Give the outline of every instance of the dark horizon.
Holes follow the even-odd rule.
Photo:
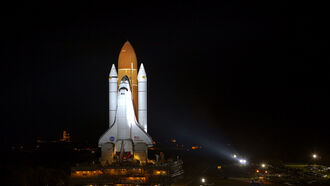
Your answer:
[[[327,26],[326,6],[316,4],[292,3],[259,3],[222,1],[219,5],[202,3],[148,4],[136,4],[132,5],[114,4],[104,7],[92,5],[87,7],[65,8],[46,6],[42,8],[14,8],[3,14],[4,23],[3,34],[5,38],[1,68],[2,82],[3,118],[1,128],[2,134],[1,141],[5,146],[33,141],[37,138],[57,138],[61,130],[69,130],[73,139],[95,142],[106,129],[108,120],[108,74],[113,63],[117,64],[119,50],[127,39],[131,42],[136,52],[139,63],[144,63],[148,77],[148,131],[153,138],[162,140],[174,138],[184,143],[207,144],[239,152],[247,156],[270,157],[293,159],[297,157],[304,159],[313,152],[317,152],[324,156],[329,156],[329,143],[330,139],[326,126],[329,122],[329,74],[327,66],[329,59],[329,30]]]

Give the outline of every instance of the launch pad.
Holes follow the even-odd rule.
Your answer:
[[[119,184],[142,185],[156,185],[154,184],[168,185],[174,182],[178,177],[184,173],[182,168],[183,162],[180,160],[176,161],[168,162],[167,163],[149,164],[144,165],[136,164],[115,163],[108,166],[103,166],[99,164],[93,165],[83,165],[71,168],[71,185],[108,185]]]

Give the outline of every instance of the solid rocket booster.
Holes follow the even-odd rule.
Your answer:
[[[147,131],[147,76],[144,67],[145,66],[141,63],[137,78],[138,82],[138,119],[140,124],[146,133]]]
[[[116,69],[114,64],[113,64],[110,71],[109,78],[109,127],[113,124],[115,120],[115,116],[117,108],[117,101],[118,77]]]

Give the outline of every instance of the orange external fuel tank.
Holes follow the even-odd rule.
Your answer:
[[[137,59],[136,54],[132,46],[128,40],[123,46],[121,49],[119,56],[118,63],[118,87],[119,85],[121,80],[125,75],[129,78],[132,92],[132,94],[134,109],[136,117],[138,117],[138,92],[137,71]]]

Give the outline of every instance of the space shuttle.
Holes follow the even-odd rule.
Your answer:
[[[109,129],[100,137],[98,145],[101,149],[101,156],[100,161],[102,165],[111,164],[114,162],[129,161],[141,162],[142,164],[147,162],[147,155],[148,147],[152,147],[152,139],[147,132],[147,76],[143,64],[141,64],[139,70],[137,72],[137,60],[135,52],[131,44],[127,41],[121,49],[118,61],[118,74],[114,64],[112,65],[109,76]]]

